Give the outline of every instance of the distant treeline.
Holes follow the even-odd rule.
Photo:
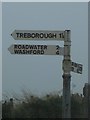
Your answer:
[[[9,101],[5,100],[4,101],[2,104],[2,117],[3,119],[8,118],[6,119],[11,118],[62,118],[62,96],[56,95],[57,94],[53,95],[47,95],[43,97],[37,97],[33,95],[29,96],[31,95],[25,97],[24,95],[25,98],[19,102],[15,101],[15,99],[11,97]],[[74,118],[86,118],[88,114],[87,109],[87,102],[85,98],[81,95],[80,96],[77,92],[77,94],[72,94],[71,97],[71,117]]]

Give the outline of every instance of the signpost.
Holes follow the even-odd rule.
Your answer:
[[[34,45],[20,44],[15,44],[11,45],[8,49],[9,50],[11,54],[19,54],[34,55],[63,55],[64,54],[64,50],[63,47],[59,47],[58,45]]]
[[[62,74],[63,80],[63,100],[62,111],[63,115],[62,113],[64,119],[65,118],[71,118],[71,97],[70,88],[71,76],[70,71],[71,73],[71,58],[70,53],[71,41],[70,37],[72,36],[70,36],[71,32],[70,30],[66,30],[65,33],[64,48],[64,52],[63,67],[63,76]]]
[[[81,64],[77,64],[79,63],[72,62],[71,71],[77,73],[82,74],[83,65]]]
[[[62,40],[63,41],[65,36],[64,33],[64,31],[51,31],[41,30],[43,31],[37,30],[38,31],[34,30],[16,30],[10,35],[16,40]]]
[[[64,41],[64,47],[59,47],[59,45],[31,45],[19,44],[15,44],[11,45],[8,49],[9,50],[11,54],[18,54],[35,55],[63,55],[64,57],[62,65],[63,73],[62,78],[63,76],[63,103],[62,108],[63,118],[71,118],[71,96],[70,89],[71,75],[71,71],[77,73],[82,74],[82,70],[83,66],[80,64],[72,62],[71,59],[70,51],[71,47],[71,32],[70,30],[60,31],[55,31],[41,30],[43,31],[39,30],[16,30],[10,35],[16,40],[57,40]]]

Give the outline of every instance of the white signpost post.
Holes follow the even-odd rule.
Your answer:
[[[62,110],[63,118],[71,118],[71,96],[70,89],[71,75],[71,71],[74,72],[81,74],[82,74],[82,67],[84,67],[80,64],[72,62],[71,59],[70,51],[71,45],[71,32],[70,30],[60,31],[55,31],[41,30],[37,31],[39,30],[16,30],[10,35],[16,40],[45,40],[43,41],[48,40],[57,40],[64,41],[64,47],[60,47],[57,45],[31,45],[19,44],[15,44],[11,45],[8,49],[9,50],[11,54],[18,54],[35,55],[63,55],[64,57],[62,66],[63,72],[63,76],[62,74],[63,80],[63,101]]]

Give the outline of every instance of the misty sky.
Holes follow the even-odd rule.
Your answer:
[[[2,97],[2,19],[0,19],[0,38],[1,40],[0,40],[0,101]],[[2,16],[2,6],[1,6],[2,5],[0,1],[0,16]],[[1,18],[2,18],[2,17]]]
[[[47,40],[43,41],[17,40],[17,41],[13,39],[14,38],[10,35],[15,29],[18,30],[64,30],[68,29],[71,30],[71,45],[72,43],[71,50],[71,58],[73,62],[75,62],[83,64],[83,74],[71,73],[72,76],[71,81],[71,88],[73,92],[77,92],[82,93],[83,88],[85,83],[88,82],[88,3],[3,3],[3,7],[2,12],[3,16],[3,26],[2,30],[3,34],[2,37],[3,49],[2,53],[3,61],[2,66],[3,64],[2,73],[3,71],[2,80],[2,90],[3,94],[11,95],[15,92],[16,93],[20,93],[23,89],[25,90],[29,89],[32,93],[39,94],[44,94],[50,92],[61,91],[63,87],[63,82],[62,75],[63,73],[62,68],[62,64],[63,56],[50,56],[52,55],[46,56],[41,56],[35,55],[37,56],[27,55],[12,55],[8,50],[8,49],[11,45],[16,43],[19,44],[24,44],[53,45],[58,45],[63,48],[63,41],[50,41]],[[76,87],[72,88],[72,85],[76,85]]]

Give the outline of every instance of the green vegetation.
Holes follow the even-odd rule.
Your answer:
[[[43,97],[37,97],[33,95],[29,96],[31,95],[27,95],[25,96],[24,94],[24,98],[22,101],[21,99],[19,103],[17,100],[16,102],[14,98],[9,101],[4,102],[2,106],[2,117],[5,118],[62,118],[62,96],[60,96],[56,94],[55,95],[49,94],[51,95],[47,95]],[[72,118],[81,118],[85,117],[84,108],[85,106],[84,97],[78,94],[75,94],[71,95],[71,114]]]

